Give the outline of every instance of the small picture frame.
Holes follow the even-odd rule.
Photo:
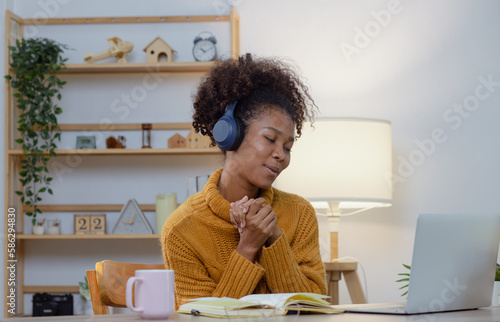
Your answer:
[[[77,136],[76,147],[76,149],[96,149],[96,137],[94,136]]]

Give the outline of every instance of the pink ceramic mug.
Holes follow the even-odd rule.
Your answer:
[[[136,270],[134,277],[129,278],[126,288],[126,303],[128,308],[143,318],[148,319],[160,319],[167,318],[174,313],[175,298],[174,297],[174,271],[163,269],[149,269],[145,270]],[[135,308],[132,303],[132,288],[135,283]]]

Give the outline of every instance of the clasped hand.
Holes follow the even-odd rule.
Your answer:
[[[238,252],[252,261],[253,261],[258,250],[264,245],[268,247],[272,245],[280,236],[282,232],[277,226],[277,219],[275,213],[270,205],[265,205],[265,198],[249,199],[246,195],[244,198],[231,204],[230,215],[230,219],[234,226],[238,229],[240,236],[240,241],[237,248]]]

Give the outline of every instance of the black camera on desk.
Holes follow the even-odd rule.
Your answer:
[[[60,295],[56,295],[45,293],[36,293],[33,297],[33,316],[48,316],[69,315],[73,315],[73,296],[69,293],[64,294]]]

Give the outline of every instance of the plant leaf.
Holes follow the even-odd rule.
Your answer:
[[[20,111],[17,122],[17,129],[19,135],[15,142],[21,144],[24,156],[21,161],[21,171],[19,171],[19,181],[23,187],[22,191],[14,192],[20,197],[22,203],[33,207],[32,212],[25,212],[29,216],[33,216],[33,224],[38,213],[43,213],[36,205],[43,199],[38,195],[47,191],[53,193],[49,187],[50,181],[44,174],[48,172],[48,162],[57,154],[53,150],[57,148],[55,141],[61,139],[56,115],[62,113],[62,109],[55,104],[55,97],[61,99],[60,91],[66,83],[57,77],[58,72],[66,69],[64,63],[68,60],[61,55],[68,46],[46,38],[30,38],[28,39],[16,39],[15,46],[7,46],[10,52],[11,60],[9,64],[11,72],[5,78],[14,90],[12,95],[15,99],[16,106]]]

